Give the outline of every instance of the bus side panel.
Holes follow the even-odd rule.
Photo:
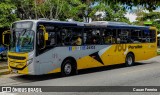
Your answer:
[[[95,55],[86,56],[81,58],[77,60],[78,64],[78,69],[82,69],[87,68],[97,67],[111,65],[124,63],[125,57],[124,52],[120,51],[116,51],[115,48],[116,50],[116,45],[109,45],[111,46],[106,46],[106,47],[98,51],[97,56],[98,54],[98,57]]]
[[[105,51],[101,56],[101,58],[105,64],[106,65],[110,65],[124,63],[124,55],[122,51],[118,51],[117,49],[117,45],[112,45],[111,47],[106,50]]]
[[[83,69],[97,67],[104,66],[103,63],[101,63],[94,59],[94,58],[90,56],[86,56],[77,60],[77,65],[78,69]]]
[[[156,56],[156,44],[152,43],[141,43],[137,44],[128,44],[127,48],[128,46],[128,52],[133,52],[133,53],[135,56],[135,61],[139,61],[146,60],[152,58]]]
[[[147,43],[149,44],[145,44],[145,49],[144,49],[145,51],[144,58],[145,56],[144,60],[146,60],[153,57],[157,56],[157,44],[155,43]]]
[[[102,49],[108,46],[106,45],[89,45],[85,46],[73,46],[59,47],[55,47],[55,48],[45,52],[46,53],[43,53],[36,57],[36,62],[39,62],[35,64],[39,64],[39,74],[45,74],[49,73],[56,72],[60,71],[61,65],[65,59],[69,57],[73,57],[77,62],[78,69],[81,69],[94,67],[103,66],[103,65],[99,60],[94,57],[97,57],[98,56],[97,52]]]
[[[144,56],[145,52],[144,53],[145,46],[142,44],[137,44],[139,43],[135,44],[129,44],[127,45],[128,51],[128,53],[131,52],[134,54],[135,60],[136,61],[144,60]]]

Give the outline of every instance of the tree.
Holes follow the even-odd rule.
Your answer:
[[[144,21],[145,23],[147,21],[152,22],[151,26],[155,26],[159,31],[160,29],[160,19],[159,21],[160,16],[160,12],[147,12],[147,13],[143,11],[142,12],[140,16],[139,15],[136,22],[134,22],[134,24],[139,25],[144,25]]]
[[[128,20],[125,16],[126,12],[127,12],[123,6],[119,4],[109,5],[107,4],[109,3],[103,2],[98,2],[98,4],[92,8],[92,10],[90,14],[89,14],[92,19],[95,20],[99,20],[114,21],[125,22],[129,23],[129,18]],[[105,17],[101,18],[100,20],[99,16],[100,18],[99,14],[97,18],[95,15],[95,14],[97,11],[102,12],[105,14]]]
[[[12,2],[16,7],[16,11],[15,11],[18,17],[18,18],[23,19],[34,19],[35,18],[35,14],[34,9],[35,11],[35,5],[33,4],[35,4],[34,0],[11,0]]]
[[[159,5],[160,7],[160,1],[158,0],[102,0],[108,2],[109,2],[109,4],[113,5],[119,3],[120,4],[127,5],[126,8],[130,8],[130,10],[132,6],[136,6],[140,5],[145,7],[147,10],[151,11],[156,9],[156,7],[157,9]]]
[[[72,0],[69,2],[69,6],[66,6],[66,11],[65,8],[63,12],[65,16],[65,18],[71,18],[77,21],[83,21],[83,17],[85,14],[85,10],[87,6],[87,5],[83,3],[79,0]]]
[[[153,22],[152,26],[155,26],[159,31],[160,29],[160,19],[159,21],[160,16],[160,12],[148,12],[150,13],[145,13],[143,17],[142,16],[141,21],[147,21],[148,20]]]
[[[129,20],[123,15],[126,13],[126,9],[130,8],[133,6],[142,6],[144,9],[144,7],[149,10],[150,10],[150,12],[156,8],[160,5],[160,1],[156,0],[153,1],[149,0],[99,0],[101,1],[97,0],[1,0],[0,9],[1,14],[0,15],[0,23],[1,21],[0,27],[5,27],[10,25],[10,23],[18,19],[18,18],[23,19],[28,19],[47,18],[54,19],[65,20],[69,18],[73,18],[74,20],[81,21],[83,20],[83,17],[89,17],[93,19],[94,20],[99,20],[118,21],[129,22]],[[94,16],[97,11],[106,13],[104,18],[99,18],[102,16],[100,15]],[[39,3],[36,2],[38,1],[43,1]],[[141,17],[137,19],[140,21]]]
[[[16,9],[16,7],[12,4],[10,0],[3,0],[5,1],[1,1],[0,6],[0,28],[2,28],[9,27],[11,23],[17,20],[18,20],[18,19],[15,13],[14,12]]]
[[[155,26],[158,30],[159,34],[160,32],[160,20],[158,21],[153,21],[153,26]]]
[[[160,18],[160,12],[151,12],[147,13],[144,13],[144,16],[140,19],[144,21],[148,20],[153,21]]]
[[[36,8],[38,15],[38,17],[40,17],[54,19],[64,20],[68,18],[72,18],[76,20],[80,20],[84,18],[81,17],[82,10],[85,8],[85,4],[81,4],[83,3],[79,0],[47,0],[47,1],[41,4],[37,5],[37,10]]]

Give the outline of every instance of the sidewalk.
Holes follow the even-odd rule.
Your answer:
[[[3,74],[4,75],[10,74],[10,70],[9,72],[7,62],[3,61],[0,61],[0,78]]]

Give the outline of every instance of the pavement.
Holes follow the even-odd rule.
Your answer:
[[[2,75],[6,75],[10,74],[10,71],[8,70],[8,66],[6,61],[4,61],[0,60],[0,77],[2,77]]]
[[[78,75],[66,77],[62,77],[58,74],[42,75],[40,76],[18,75],[10,77],[5,78],[7,77],[0,78],[0,85],[3,86],[34,86],[38,87],[43,86],[60,86],[62,90],[66,87],[66,89],[68,85],[70,87],[79,86],[83,87],[87,86],[90,86],[89,90],[92,89],[93,85],[98,87],[94,90],[101,91],[99,92],[56,92],[36,93],[0,93],[0,95],[160,95],[160,92],[106,92],[102,89],[97,86],[136,86],[138,87],[143,86],[160,86],[160,56],[156,57],[145,61],[139,62],[134,66],[130,67],[126,67],[122,65],[106,66],[108,67],[90,69],[79,71]],[[84,88],[80,88],[80,90],[83,89]]]

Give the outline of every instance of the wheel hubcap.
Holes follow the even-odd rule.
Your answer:
[[[66,74],[70,74],[72,69],[72,68],[71,64],[67,63],[64,68],[64,70]]]
[[[127,60],[129,65],[132,65],[133,59],[132,61],[132,57],[129,56]]]

